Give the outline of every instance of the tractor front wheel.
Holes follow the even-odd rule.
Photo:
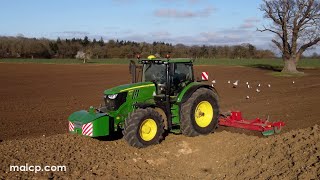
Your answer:
[[[183,135],[190,136],[195,136],[203,134],[208,134],[214,131],[218,123],[219,110],[218,99],[217,95],[213,91],[209,89],[203,88],[199,88],[201,89],[196,90],[186,102],[182,103],[181,108],[180,114],[181,124],[181,131]]]
[[[163,119],[161,115],[154,109],[150,108],[145,108],[147,109],[138,109],[131,113],[128,117],[125,122],[123,134],[124,135],[124,139],[132,146],[140,148],[155,144],[158,144],[162,140],[164,131]]]

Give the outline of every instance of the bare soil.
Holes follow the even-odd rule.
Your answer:
[[[320,69],[303,71],[308,75],[301,77],[276,77],[269,75],[270,71],[243,67],[196,66],[196,75],[200,77],[200,72],[205,71],[209,73],[210,80],[217,80],[215,86],[219,92],[221,111],[236,110],[241,110],[246,118],[269,117],[270,121],[284,121],[286,125],[281,134],[269,137],[263,137],[257,132],[232,128],[219,127],[213,134],[191,138],[180,135],[169,134],[161,144],[141,149],[130,147],[123,139],[113,140],[101,140],[72,135],[67,133],[67,116],[73,112],[82,109],[86,109],[91,105],[97,106],[102,102],[103,90],[118,85],[131,82],[127,65],[61,65],[39,64],[10,64],[0,63],[0,162],[0,179],[25,179],[34,178],[38,179],[51,178],[55,179],[66,178],[76,179],[80,178],[127,179],[246,179],[319,179],[320,175],[320,113],[319,109],[320,101]],[[67,165],[67,172],[9,172],[9,165],[26,165]],[[240,79],[239,86],[232,88],[232,82]],[[257,94],[256,89],[259,83],[261,92]],[[254,88],[247,89],[246,82]],[[230,80],[231,84],[226,83]],[[267,84],[271,85],[270,89]]]

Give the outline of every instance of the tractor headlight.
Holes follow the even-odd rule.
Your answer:
[[[114,94],[112,95],[108,95],[108,98],[113,100],[114,99],[118,96],[118,94]]]
[[[104,98],[106,109],[109,111],[113,111],[117,110],[120,106],[126,102],[127,92],[120,92],[122,93],[106,95],[105,94]]]

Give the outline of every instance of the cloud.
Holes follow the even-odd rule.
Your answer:
[[[118,26],[105,26],[104,29],[111,30],[119,30],[121,28]]]
[[[142,34],[131,34],[133,35],[128,35],[123,37],[119,37],[116,39],[126,40],[140,42],[149,42],[150,38],[147,37],[149,36]]]
[[[56,32],[56,34],[57,34],[64,37],[80,37],[87,36],[91,33],[84,31],[64,31],[62,32]]]
[[[246,18],[245,22],[257,23],[261,21],[261,20],[254,17],[252,17],[247,19]]]
[[[246,37],[242,34],[234,33],[221,33],[215,32],[213,33],[204,32],[200,33],[200,35],[203,40],[202,42],[206,42],[210,44],[229,44],[242,43],[246,41],[247,41],[248,37]]]
[[[240,25],[239,28],[244,29],[249,29],[255,27],[255,25],[251,23],[244,23]]]
[[[173,18],[186,18],[203,17],[207,17],[211,15],[214,10],[214,8],[210,7],[209,7],[196,11],[186,10],[168,9],[159,9],[154,12],[154,14],[156,17]]]
[[[165,31],[159,31],[155,32],[151,32],[151,35],[154,37],[165,37],[166,38],[170,36],[171,34],[169,32]]]
[[[257,26],[255,25],[260,22],[260,20],[256,18],[247,18],[249,19],[245,19],[243,23],[238,27],[241,29],[249,29]]]

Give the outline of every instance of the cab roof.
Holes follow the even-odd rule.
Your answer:
[[[148,63],[166,63],[164,62],[169,63],[193,63],[194,61],[193,59],[187,58],[171,58],[173,59],[169,58],[171,59],[163,58],[159,58],[157,59],[151,59],[153,60],[145,59],[141,59],[140,58],[139,63],[143,64]]]

